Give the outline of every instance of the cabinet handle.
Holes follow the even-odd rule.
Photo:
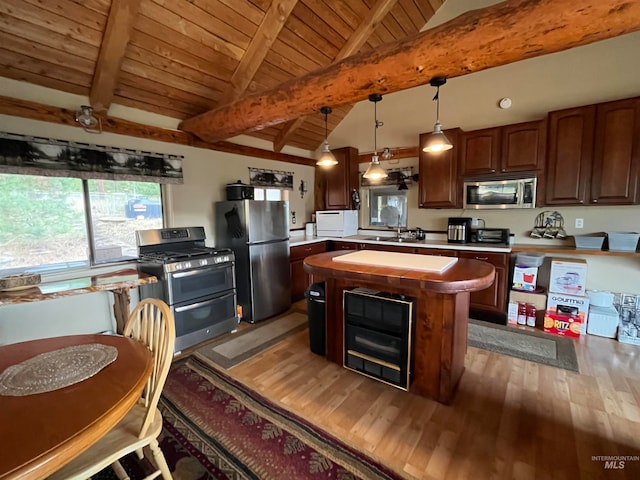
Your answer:
[[[599,200],[595,199],[594,198],[593,203],[597,203],[598,201]]]
[[[580,200],[579,203],[582,204],[585,202],[582,200]]]
[[[474,257],[478,260],[485,261],[489,260],[488,259],[488,257],[476,257],[478,256]]]
[[[304,250],[307,252],[311,251],[313,249],[310,247],[306,247]]]

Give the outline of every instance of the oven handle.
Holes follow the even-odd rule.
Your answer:
[[[182,278],[200,274],[208,270],[218,270],[228,268],[230,264],[226,263],[224,264],[213,265],[193,270],[183,272],[173,273],[171,274],[173,278]]]
[[[197,308],[199,308],[208,304],[216,302],[234,295],[234,293],[228,293],[228,294],[209,300],[185,306],[175,308],[175,312],[179,313],[185,311],[191,310]]]

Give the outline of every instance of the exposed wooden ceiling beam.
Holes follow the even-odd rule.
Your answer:
[[[225,141],[210,143],[201,140],[184,131],[150,126],[112,117],[101,119],[103,131],[123,135],[213,150],[302,165],[315,166],[315,160],[303,157],[275,152]],[[0,114],[71,126],[77,126],[75,119],[75,111],[5,96],[0,96]]]
[[[245,93],[269,50],[283,27],[296,4],[298,0],[276,0],[271,5],[265,15],[265,16],[256,33],[253,37],[239,64],[233,74],[229,90],[223,98],[228,98],[230,101],[235,100]]]
[[[640,30],[640,2],[632,0],[508,0],[486,8],[468,12],[444,24],[403,40],[384,45],[372,51],[357,54],[269,90],[242,98],[230,104],[182,121],[180,128],[210,142],[269,127],[318,111],[322,105],[340,106],[365,100],[370,93],[389,93],[427,84],[433,76],[444,75],[451,78],[522,60],[560,51]]]
[[[374,6],[369,11],[367,15],[360,24],[334,59],[334,61],[339,61],[356,53],[366,42],[375,29],[398,0],[378,0]],[[274,150],[280,152],[291,138],[297,129],[301,127],[306,119],[306,115],[293,120],[288,121],[283,127],[274,141]]]
[[[90,92],[90,104],[97,111],[107,111],[112,102],[122,63],[135,21],[141,0],[113,0],[111,5],[97,62]]]

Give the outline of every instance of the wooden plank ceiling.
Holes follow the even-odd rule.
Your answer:
[[[0,0],[0,75],[70,93],[88,96],[95,110],[105,110],[114,103],[183,120],[227,104],[246,95],[268,90],[354,54],[368,51],[417,33],[444,1],[439,0],[41,0]],[[324,116],[319,113],[248,134],[274,143],[274,150],[279,151],[286,145],[314,151],[324,140]],[[330,132],[346,115],[352,106],[335,107],[328,120]]]

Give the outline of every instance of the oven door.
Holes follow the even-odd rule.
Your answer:
[[[176,333],[175,351],[177,352],[212,338],[221,334],[230,332],[237,328],[236,305],[236,298],[235,289],[220,295],[204,298],[194,302],[188,302],[172,306],[172,311],[175,319]]]
[[[218,294],[235,288],[234,263],[231,262],[217,265],[212,265],[196,269],[176,272],[167,274],[168,303],[174,305]]]

